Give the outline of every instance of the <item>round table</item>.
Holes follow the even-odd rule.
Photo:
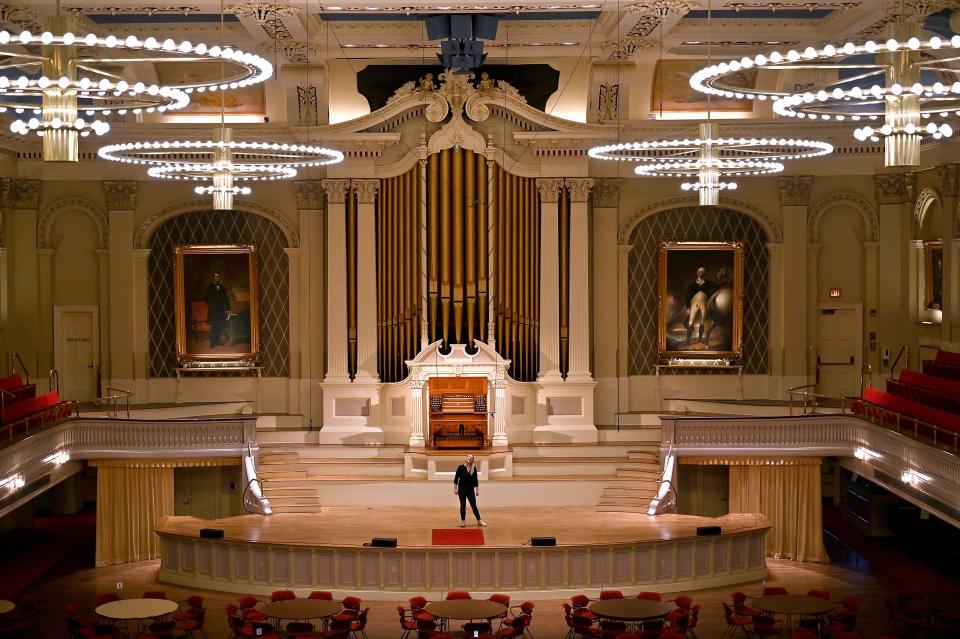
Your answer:
[[[15,605],[12,601],[6,600],[0,600],[0,615],[6,614],[10,612],[15,609]]]
[[[797,615],[822,616],[832,612],[835,608],[834,603],[824,598],[801,595],[772,595],[752,599],[751,606],[769,613],[786,615],[786,632],[787,636],[792,636],[792,617]]]
[[[457,599],[432,602],[425,607],[425,611],[431,615],[443,620],[450,619],[467,621],[481,619],[489,620],[501,616],[507,612],[507,606],[497,602],[479,599]]]
[[[835,607],[831,601],[823,598],[799,595],[772,595],[752,599],[751,606],[767,612],[788,615],[822,615],[833,611]]]
[[[590,610],[599,617],[609,619],[634,623],[663,618],[672,610],[672,606],[665,603],[646,599],[628,598],[620,598],[595,601],[588,606]]]
[[[110,619],[123,621],[149,619],[173,613],[178,609],[178,603],[167,599],[134,598],[114,601],[100,605],[95,610],[97,615]]]
[[[343,610],[341,603],[336,601],[317,599],[298,598],[267,603],[263,606],[261,611],[266,615],[273,618],[284,620],[299,620],[327,618],[335,615]]]

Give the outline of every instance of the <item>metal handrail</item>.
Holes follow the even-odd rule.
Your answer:
[[[60,392],[60,388],[59,375],[58,370],[54,368],[49,371],[48,376],[48,386],[49,390],[57,392],[59,397]]]
[[[874,407],[883,413],[891,415],[897,419],[892,423],[881,419],[874,421],[873,416],[866,410],[860,415],[872,423],[882,426],[893,425],[896,432],[909,436],[920,441],[919,430],[920,426],[933,430],[933,445],[945,450],[950,450],[945,442],[938,441],[938,433],[946,433],[946,439],[953,439],[952,453],[960,456],[960,433],[945,428],[936,424],[896,411],[877,403],[861,398],[856,398],[858,403]],[[901,429],[901,417],[904,421],[913,423],[912,434],[909,429],[905,431]]]
[[[813,383],[790,388],[786,391],[790,398],[790,416],[794,416],[794,396],[798,396],[803,399],[802,410],[802,415],[811,414],[815,414],[821,400],[831,400],[840,402],[842,414],[846,412],[846,398],[842,395],[838,397],[821,393],[811,392],[805,389],[816,388],[817,384]]]
[[[871,388],[873,384],[872,373],[872,367],[869,362],[865,362],[861,368],[860,373],[860,394],[862,395],[863,391],[865,387],[864,382],[864,371],[867,375],[867,386]]]
[[[130,398],[134,396],[134,392],[124,389],[108,386],[106,388],[108,395],[102,397],[98,397],[94,402],[98,405],[107,405],[106,416],[115,418],[119,416],[119,404],[122,400],[125,405],[126,418],[130,418]]]
[[[12,376],[16,371],[16,366],[18,363],[24,376],[24,383],[29,383],[30,377],[29,371],[19,354],[20,353],[14,351],[8,354],[8,363],[9,371]]]
[[[909,367],[909,347],[906,345],[901,348],[893,362],[890,369],[890,377],[892,378],[894,374],[896,367],[899,362],[901,357],[905,355],[905,367]]]

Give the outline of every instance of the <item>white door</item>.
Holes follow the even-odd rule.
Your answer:
[[[860,394],[859,380],[861,356],[861,322],[859,305],[837,305],[818,307],[818,347],[817,351],[818,389],[820,393],[834,397],[847,396],[856,396]]]
[[[56,306],[54,310],[55,366],[59,374],[61,396],[66,399],[81,401],[90,401],[98,397],[97,379],[99,364],[99,309],[95,306]]]

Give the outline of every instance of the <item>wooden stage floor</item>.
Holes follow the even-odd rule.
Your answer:
[[[373,537],[393,537],[401,547],[426,547],[431,545],[432,530],[436,528],[455,528],[459,526],[458,510],[455,504],[448,508],[370,507],[329,507],[318,513],[287,513],[268,516],[248,515],[215,520],[205,520],[182,516],[166,517],[158,523],[157,531],[183,536],[198,536],[200,528],[221,528],[226,540],[309,546],[361,546]],[[629,513],[599,512],[592,508],[535,507],[529,508],[485,508],[481,505],[481,512],[488,527],[484,529],[485,546],[507,548],[524,546],[533,536],[554,536],[559,546],[569,545],[613,544],[695,537],[697,526],[720,525],[724,535],[768,526],[763,515],[741,514],[715,518],[674,515],[649,516]],[[468,527],[477,527],[468,509]]]

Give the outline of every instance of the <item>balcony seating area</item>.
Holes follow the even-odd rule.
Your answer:
[[[7,405],[35,397],[36,393],[35,384],[25,384],[19,374],[16,373],[0,378],[0,389],[5,399],[4,403]]]
[[[897,379],[888,380],[886,392],[870,387],[865,389],[861,398],[852,405],[853,412],[874,422],[890,425],[899,432],[930,440],[936,445],[960,452],[960,354],[939,350],[934,360],[924,362],[924,373],[906,370],[902,371]]]
[[[33,385],[29,385],[30,391],[30,396],[14,402],[8,395],[4,404],[0,426],[0,441],[9,440],[26,433],[32,429],[67,418],[70,414],[74,403],[70,401],[62,401],[56,391],[52,391],[33,397]]]

